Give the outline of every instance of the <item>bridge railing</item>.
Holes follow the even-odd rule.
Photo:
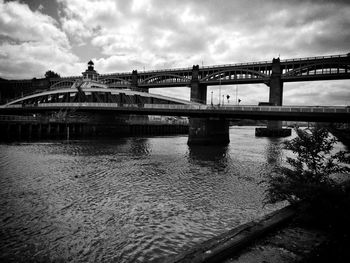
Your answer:
[[[256,106],[252,105],[242,106],[222,106],[214,105],[216,106],[208,105],[187,105],[155,104],[142,104],[98,103],[82,102],[84,103],[44,103],[24,105],[17,104],[1,106],[0,108],[31,108],[35,107],[54,108],[65,108],[78,107],[85,108],[83,107],[98,108],[121,108],[144,109],[165,109],[170,111],[173,110],[195,110],[227,112],[237,111],[250,111],[273,112],[308,112],[331,113],[350,113],[350,106]]]
[[[289,59],[281,60],[281,62],[291,62],[298,61],[313,60],[317,60],[333,58],[350,57],[350,52],[349,54],[333,55],[325,56],[321,56],[309,57],[301,58]]]
[[[334,106],[252,106],[254,105],[248,106],[223,106],[201,105],[179,105],[157,104],[145,104],[143,107],[153,109],[174,109],[174,110],[178,109],[199,110],[222,111],[249,111],[276,112],[321,112],[325,113],[329,112],[332,113],[345,112],[350,113],[350,107]]]

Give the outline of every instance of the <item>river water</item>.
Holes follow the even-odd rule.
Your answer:
[[[63,142],[41,142],[0,145],[0,261],[10,262],[47,261],[64,262],[163,262],[168,258],[225,231],[270,212],[277,207],[269,206],[263,208],[264,184],[259,184],[275,165],[280,165],[284,152],[281,148],[282,139],[256,138],[254,134],[254,127],[235,127],[230,129],[230,144],[226,147],[188,147],[187,136],[147,137],[126,138],[110,141],[76,141],[68,144]]]

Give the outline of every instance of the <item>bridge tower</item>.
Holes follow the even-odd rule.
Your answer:
[[[82,73],[83,75],[83,79],[89,80],[93,80],[98,81],[99,75],[99,73],[95,70],[94,69],[94,64],[92,60],[91,59],[88,63],[88,67],[86,71]]]
[[[229,143],[229,123],[227,120],[218,118],[196,118],[190,117],[189,122],[189,130],[188,145],[208,145],[212,144],[221,145],[225,145]],[[192,71],[191,87],[190,100],[197,103],[206,104],[207,98],[207,85],[199,82],[199,66],[194,64]]]
[[[275,106],[282,106],[283,96],[283,82],[281,78],[282,72],[280,63],[280,59],[278,57],[277,59],[273,58],[272,63],[272,71],[268,85],[270,87],[269,94],[269,104]],[[291,129],[282,129],[282,121],[278,120],[271,120],[267,122],[267,128],[256,128],[256,136],[279,137],[285,137],[291,135]]]

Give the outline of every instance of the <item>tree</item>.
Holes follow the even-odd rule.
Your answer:
[[[53,71],[50,70],[45,73],[45,78],[60,78],[60,75],[56,73]]]
[[[277,168],[268,178],[269,187],[267,193],[265,203],[275,203],[281,201],[287,200],[292,203],[301,200],[307,200],[312,201],[322,196],[326,196],[332,198],[343,194],[344,190],[332,177],[335,173],[342,173],[350,171],[349,166],[345,165],[350,162],[349,152],[341,151],[334,153],[334,145],[337,140],[330,137],[327,130],[323,128],[316,128],[309,130],[296,129],[297,137],[292,140],[285,142],[284,148],[293,152],[296,156],[295,158],[287,157],[288,166]]]

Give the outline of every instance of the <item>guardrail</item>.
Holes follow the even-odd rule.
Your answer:
[[[0,107],[1,108],[24,108],[28,107],[32,108],[34,107],[63,108],[78,107],[85,108],[83,107],[104,108],[119,108],[150,109],[184,110],[222,111],[250,111],[273,112],[308,112],[331,113],[350,113],[350,107],[346,106],[342,107],[343,106],[255,106],[251,105],[243,106],[234,106],[202,105],[186,105],[152,104],[131,104],[109,103],[96,103],[84,102],[82,103],[44,103],[24,105],[18,104],[9,105]]]

